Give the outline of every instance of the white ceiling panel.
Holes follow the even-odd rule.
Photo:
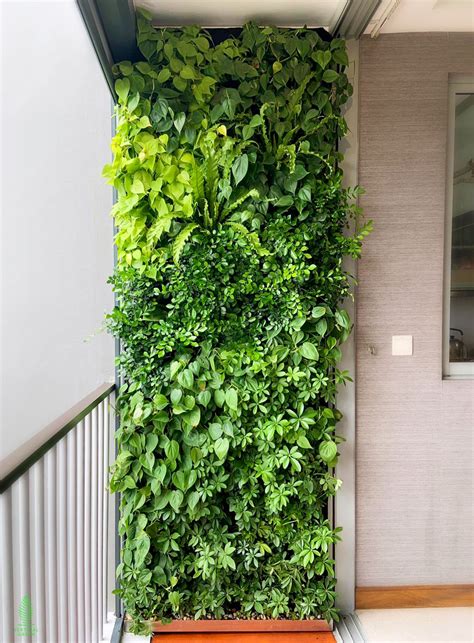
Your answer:
[[[474,32],[474,0],[383,0],[366,29],[366,33],[374,35],[378,33],[435,32]]]
[[[295,27],[306,25],[312,27],[323,27],[329,30],[333,28],[345,7],[348,0],[209,0],[205,2],[201,0],[135,0],[135,7],[143,7],[151,11],[157,25],[168,26],[179,26],[191,24],[197,24],[207,27],[233,27],[240,26],[246,22],[251,20],[263,25],[273,25]]]

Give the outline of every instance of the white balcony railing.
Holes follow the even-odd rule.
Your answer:
[[[96,643],[103,639],[103,626],[107,618],[107,602],[112,590],[109,571],[110,511],[106,487],[110,455],[113,442],[112,401],[114,387],[105,383],[62,418],[2,463],[0,531],[1,584],[0,589],[0,635],[2,643],[19,643],[30,640],[40,643]]]

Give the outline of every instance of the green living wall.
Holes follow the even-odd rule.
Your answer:
[[[337,143],[347,130],[340,110],[352,92],[343,68],[348,64],[344,40],[323,41],[315,31],[244,26],[240,34],[214,45],[209,34],[197,27],[156,31],[145,12],[138,17],[138,43],[146,61],[117,65],[118,127],[113,142],[114,159],[104,172],[119,194],[113,213],[117,227],[118,264],[112,280],[118,302],[108,322],[123,346],[119,361],[124,380],[118,400],[121,422],[118,433],[119,453],[112,473],[111,490],[121,492],[122,561],[119,568],[120,592],[130,615],[137,621],[152,618],[332,618],[336,616],[333,546],[340,536],[328,519],[328,503],[340,484],[333,474],[338,452],[336,389],[349,375],[336,368],[341,356],[339,345],[350,335],[351,321],[341,305],[352,283],[342,264],[346,256],[357,258],[368,226],[357,226],[358,209],[352,204],[356,191],[342,188]],[[354,217],[357,233],[347,232]]]

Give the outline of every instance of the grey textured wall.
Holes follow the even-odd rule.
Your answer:
[[[474,74],[474,34],[421,34],[385,34],[376,39],[364,38],[360,44],[359,180],[366,192],[360,203],[376,224],[360,263],[357,311],[357,586],[471,583],[473,581],[473,418],[474,381],[442,381],[443,242],[444,238],[448,108],[448,73]],[[391,356],[391,335],[408,334],[414,335],[414,354],[410,357]],[[375,346],[376,355],[369,354],[368,347]]]

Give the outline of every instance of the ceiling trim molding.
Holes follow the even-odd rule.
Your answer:
[[[336,25],[334,31],[335,35],[348,39],[358,39],[362,35],[375,12],[381,3],[381,0],[350,0]]]
[[[115,101],[116,97],[114,86],[114,76],[112,70],[114,64],[123,60],[128,60],[135,62],[142,59],[136,43],[136,24],[135,13],[132,0],[75,0],[81,14],[106,80]]]
[[[143,58],[138,49],[136,41],[136,24],[135,9],[132,0],[95,0],[108,41],[110,49],[114,62],[119,62],[125,60],[135,62]]]
[[[109,89],[114,99],[116,98],[115,94],[112,67],[114,63],[103,25],[94,0],[75,0],[88,33]]]

